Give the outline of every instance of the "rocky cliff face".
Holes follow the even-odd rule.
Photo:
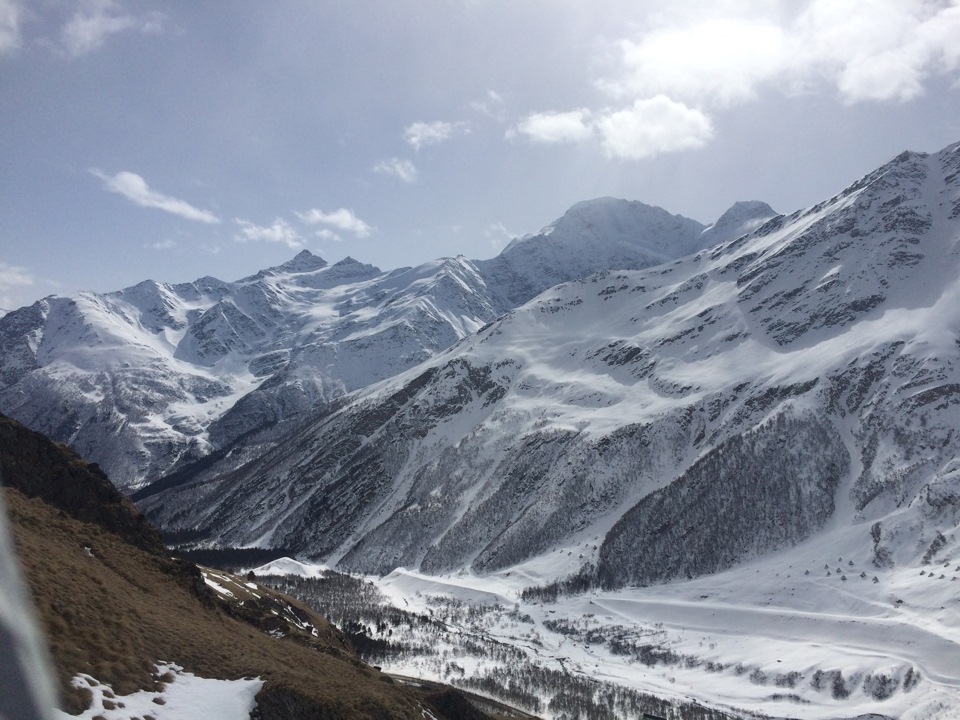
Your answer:
[[[577,566],[602,585],[643,584],[710,573],[839,527],[863,526],[884,562],[915,560],[960,519],[956,428],[960,427],[960,368],[957,364],[960,296],[960,145],[930,156],[906,153],[822,203],[789,216],[771,218],[749,233],[688,257],[646,270],[602,273],[555,287],[431,360],[357,394],[340,409],[301,428],[258,459],[223,474],[211,467],[183,484],[143,500],[143,508],[162,526],[217,543],[283,547],[354,570],[381,573],[402,565],[437,573],[467,568],[482,573],[518,566],[559,548],[578,548]]]

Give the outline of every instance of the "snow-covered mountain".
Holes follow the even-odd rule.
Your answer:
[[[207,277],[192,283],[170,285],[149,280],[109,295],[84,292],[70,298],[52,296],[0,318],[0,410],[97,461],[120,487],[136,488],[256,430],[272,426],[275,437],[304,412],[322,413],[331,401],[423,362],[554,283],[577,278],[602,269],[644,267],[701,248],[703,225],[639,203],[603,199],[582,203],[538,235],[518,240],[493,261],[473,262],[460,256],[387,272],[348,258],[331,266],[305,250],[289,262],[233,283]]]
[[[637,269],[656,265],[692,253],[721,239],[710,234],[702,235],[708,229],[697,222],[642,203],[612,198],[600,198],[575,204],[561,218],[534,234],[515,239],[494,259],[477,262],[478,269],[488,280],[494,295],[504,309],[515,307],[554,285],[607,269]],[[769,211],[768,217],[775,215],[764,203],[756,203]]]
[[[189,533],[202,542],[282,548],[360,572],[386,573],[401,565],[434,574],[468,569],[479,574],[520,567],[565,547],[577,553],[563,568],[593,586],[645,585],[706,575],[832,532],[878,567],[941,560],[960,548],[952,533],[960,520],[960,361],[960,144],[931,155],[905,153],[821,204],[765,222],[746,236],[648,270],[604,272],[553,288],[426,362],[359,392],[336,411],[301,427],[261,457],[242,465],[211,466],[141,503],[164,530]]]
[[[71,445],[100,463],[120,486],[134,486],[164,473],[185,457],[198,457],[248,431],[327,401],[423,361],[497,316],[486,300],[482,280],[470,264],[458,258],[388,273],[348,258],[332,266],[303,250],[293,261],[231,284],[207,277],[190,284],[168,285],[149,281],[106,296],[84,292],[73,298],[50,297],[0,320],[4,347],[0,404],[10,415]]]

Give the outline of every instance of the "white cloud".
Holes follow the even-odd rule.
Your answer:
[[[109,37],[128,30],[133,30],[147,34],[161,32],[163,23],[163,16],[154,12],[138,17],[122,11],[115,0],[83,0],[81,9],[77,10],[64,25],[61,31],[61,42],[67,53],[75,58],[100,48]]]
[[[802,5],[793,16],[780,12],[778,3],[743,3],[738,14],[721,17],[711,16],[708,8],[698,15],[676,15],[636,37],[619,41],[614,48],[619,58],[619,71],[597,83],[615,97],[649,97],[658,94],[700,106],[721,107],[753,100],[761,88],[815,87],[825,82],[834,87],[846,102],[908,100],[923,92],[924,83],[933,76],[954,73],[960,65],[960,0],[813,0]]]
[[[960,2],[955,1],[951,6],[943,9],[933,17],[918,26],[915,35],[916,41],[921,47],[926,48],[932,62],[945,72],[954,72],[960,69],[960,42],[956,41],[960,33]]]
[[[535,113],[522,120],[507,133],[508,138],[522,137],[530,141],[545,144],[574,143],[598,140],[608,157],[627,160],[636,160],[662,153],[678,151],[700,147],[710,140],[713,133],[711,120],[703,112],[672,100],[662,94],[652,98],[635,101],[631,106],[621,109],[606,109],[593,113],[584,109],[561,113]]]
[[[353,233],[356,237],[361,238],[369,236],[372,230],[371,226],[355,215],[353,211],[345,208],[341,208],[328,213],[315,208],[303,213],[295,213],[303,222],[312,225],[325,225],[343,231]]]
[[[315,236],[323,240],[327,240],[335,242],[341,242],[343,241],[342,237],[333,231],[327,228],[323,228],[318,230],[314,232]]]
[[[476,112],[501,122],[505,119],[505,104],[503,99],[495,90],[488,90],[486,96],[481,100],[474,101],[470,102],[469,107]]]
[[[105,189],[122,195],[132,202],[140,206],[154,208],[191,220],[211,224],[220,223],[220,219],[211,212],[194,207],[185,201],[171,197],[150,189],[146,182],[140,175],[126,171],[118,172],[115,176],[110,176],[98,169],[92,168],[89,172],[103,181]]]
[[[820,0],[812,4],[800,20],[811,45],[811,63],[819,63],[828,77],[834,80],[841,95],[847,103],[867,101],[907,101],[922,94],[929,78],[955,73],[960,66],[960,3],[875,0],[856,5],[841,2],[834,8]]]
[[[253,242],[263,242],[282,243],[293,249],[302,248],[306,243],[301,234],[292,226],[279,217],[269,226],[260,226],[245,220],[236,217],[235,221],[239,227],[239,232],[233,236],[234,241],[242,243]]]
[[[846,102],[850,104],[868,100],[897,100],[906,101],[923,93],[922,75],[917,67],[903,58],[900,53],[891,52],[867,58],[853,58],[841,71],[837,79],[837,86]]]
[[[517,234],[512,232],[506,228],[502,222],[497,222],[489,224],[485,229],[484,233],[488,243],[495,248],[501,248],[509,241],[518,236]]]
[[[725,18],[704,20],[691,26],[661,28],[644,35],[638,40],[624,40],[619,43],[623,71],[619,76],[598,83],[617,97],[650,97],[662,94],[690,102],[726,105],[752,98],[759,83],[783,71],[790,59],[789,44],[783,29],[766,19],[736,19]]]
[[[22,42],[20,26],[22,10],[17,0],[0,0],[0,55],[12,53],[20,47]]]
[[[177,245],[176,241],[171,238],[166,238],[166,239],[152,243],[149,247],[156,250],[168,250],[173,248]]]
[[[578,142],[590,139],[594,134],[594,126],[592,122],[590,110],[578,109],[573,111],[561,112],[550,112],[534,113],[523,119],[507,132],[507,137],[512,138],[521,136],[533,142],[548,144],[571,142]]]
[[[730,0],[726,2],[680,2],[661,12],[648,14],[641,32],[602,48],[596,61],[613,59],[613,68],[595,82],[612,99],[615,107],[583,107],[567,111],[530,113],[509,129],[506,136],[544,144],[579,143],[597,140],[610,158],[637,160],[657,154],[703,147],[714,135],[711,114],[735,105],[758,101],[762,92],[771,90],[788,94],[832,90],[847,104],[869,101],[906,102],[922,94],[932,77],[956,75],[960,69],[960,0],[812,0],[794,4],[770,0]]]
[[[34,286],[35,278],[29,271],[22,267],[10,265],[4,262],[0,262],[0,313],[5,310],[11,310],[23,305],[21,290]]]
[[[373,171],[377,173],[394,176],[407,183],[412,183],[416,182],[418,175],[418,171],[414,163],[407,159],[394,157],[383,161],[374,166]]]
[[[435,121],[433,122],[416,122],[407,127],[404,132],[404,138],[414,149],[419,151],[422,146],[438,144],[446,141],[455,135],[468,132],[468,127],[463,121],[454,123],[443,121]]]
[[[500,221],[489,224],[484,231],[487,237],[499,236],[511,239],[517,235],[508,230]]]
[[[597,121],[597,128],[602,138],[602,146],[609,157],[630,160],[636,160],[660,154],[696,148],[705,145],[713,136],[712,122],[704,113],[660,95],[653,98],[636,101],[631,107],[606,114]]]

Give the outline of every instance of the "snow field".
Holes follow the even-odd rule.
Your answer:
[[[561,550],[485,578],[465,572],[437,578],[402,569],[373,581],[395,607],[427,615],[448,627],[440,641],[411,629],[391,628],[390,640],[431,644],[431,654],[377,660],[389,672],[454,683],[488,674],[497,663],[486,653],[471,653],[470,642],[503,645],[501,668],[508,670],[515,661],[546,667],[680,701],[694,700],[714,708],[807,720],[874,713],[904,720],[949,719],[960,713],[960,563],[945,558],[959,548],[947,547],[936,563],[881,569],[872,566],[869,541],[848,558],[833,554],[837,546],[856,548],[855,529],[845,527],[820,535],[797,547],[755,560],[735,569],[690,581],[559,598],[557,602],[527,602],[519,594],[538,578],[555,578],[569,551]],[[283,561],[257,569],[258,574],[291,569],[316,576],[312,567]]]

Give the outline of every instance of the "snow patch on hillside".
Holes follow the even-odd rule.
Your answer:
[[[134,720],[138,718],[150,717],[159,720],[248,720],[256,706],[255,697],[264,684],[261,679],[251,678],[230,681],[203,678],[196,676],[171,663],[159,663],[156,674],[161,680],[162,689],[157,691],[142,690],[125,696],[117,696],[111,687],[86,674],[77,675],[72,682],[75,687],[89,691],[92,697],[92,706],[79,715],[71,715],[59,710],[54,710],[54,717],[63,720]]]

